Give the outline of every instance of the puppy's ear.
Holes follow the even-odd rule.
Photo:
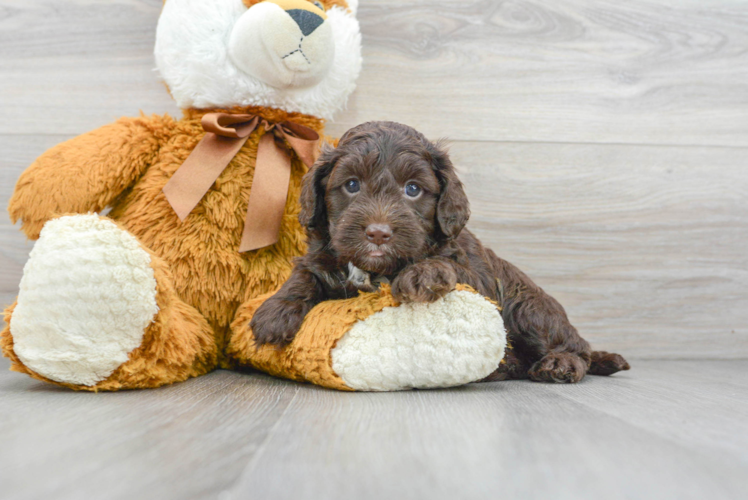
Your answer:
[[[327,218],[325,196],[327,180],[337,158],[336,149],[325,142],[321,154],[313,166],[305,175],[302,182],[302,189],[300,197],[300,207],[299,220],[302,226],[310,230],[324,230],[327,225]]]
[[[436,219],[440,232],[444,239],[449,240],[456,238],[464,228],[470,216],[469,202],[461,182],[457,176],[453,165],[442,142],[438,142],[430,151],[432,162],[441,186],[440,194],[437,202]]]

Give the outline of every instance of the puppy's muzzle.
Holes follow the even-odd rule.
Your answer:
[[[384,224],[370,224],[365,231],[368,241],[375,244],[375,245],[380,246],[386,243],[391,239],[392,235],[392,231],[391,226]]]

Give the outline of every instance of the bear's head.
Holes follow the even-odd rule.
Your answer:
[[[344,106],[361,69],[361,37],[355,12],[359,0],[165,0],[157,31],[155,57],[159,71],[179,107],[200,109],[262,106],[307,114],[327,119]]]

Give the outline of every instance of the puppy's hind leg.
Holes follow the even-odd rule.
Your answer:
[[[528,373],[530,365],[518,356],[509,345],[506,350],[504,359],[502,360],[497,369],[488,376],[479,382],[488,382],[508,380],[526,379],[529,377]]]
[[[532,282],[529,277],[507,262],[493,256],[499,291],[498,295],[502,306],[502,314],[508,333],[509,341],[514,348],[518,358],[529,365],[528,376],[533,381],[560,383],[575,383],[582,380],[590,367],[592,349],[571,324],[562,306],[553,298]]]

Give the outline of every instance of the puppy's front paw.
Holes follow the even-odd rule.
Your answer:
[[[394,281],[392,287],[393,296],[400,302],[434,302],[454,289],[457,281],[457,276],[455,270],[449,263],[438,261],[423,261],[405,268]]]
[[[283,346],[292,342],[301,326],[306,313],[306,309],[303,304],[270,298],[256,312],[250,323],[251,328],[257,345],[271,344],[279,346]]]

